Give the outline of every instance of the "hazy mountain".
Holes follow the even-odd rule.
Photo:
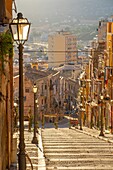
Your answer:
[[[93,20],[99,20],[100,17],[105,17],[109,16],[113,14],[113,0],[16,0],[16,3],[18,12],[22,11],[21,12],[25,15],[24,16],[30,19],[33,25],[37,25],[40,22],[55,22],[64,20],[68,18],[68,19],[70,18],[82,20],[82,19]]]

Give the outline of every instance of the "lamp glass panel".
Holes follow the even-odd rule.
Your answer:
[[[38,99],[37,100],[36,98],[35,103],[38,103]]]
[[[10,24],[13,36],[13,39],[16,41],[27,41],[30,27],[30,23],[28,22],[26,18],[25,19],[23,18],[21,19],[14,19],[12,23],[13,24]]]
[[[104,98],[104,96],[100,96],[101,100],[105,99]]]
[[[13,38],[14,40],[18,40],[18,36],[17,25],[12,24],[11,27]]]
[[[37,87],[35,86],[33,86],[33,92],[36,93],[37,91]]]
[[[18,39],[21,41],[29,39],[28,38],[29,24],[24,24],[20,23],[22,24],[18,24],[18,30],[19,31],[18,34],[19,32],[18,37],[19,35]]]
[[[19,105],[16,103],[14,103],[14,106],[17,107]]]

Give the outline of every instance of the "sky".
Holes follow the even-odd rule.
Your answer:
[[[62,19],[68,17],[73,17],[82,19],[83,18],[87,19],[87,18],[91,19],[96,18],[98,21],[99,17],[104,17],[112,15],[113,7],[113,0],[15,0],[16,2],[17,10],[18,12],[22,12],[24,16],[28,18],[34,23],[38,22],[40,20],[46,20],[46,19],[54,21],[56,18],[60,18]]]

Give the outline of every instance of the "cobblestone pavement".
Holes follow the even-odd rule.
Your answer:
[[[33,142],[31,142],[33,138],[33,130],[32,132],[28,132],[28,131],[26,128],[24,131],[25,145],[26,155],[27,153],[26,160],[26,170],[45,170],[45,163],[43,153],[42,141],[40,140],[42,140],[41,135],[41,131],[39,128],[39,133],[37,133],[38,143],[38,145],[34,144],[31,143]],[[10,169],[11,170],[18,170],[18,162],[16,165],[16,163],[12,165]],[[17,139],[17,147],[19,143],[19,134],[17,131],[16,135]]]
[[[107,134],[106,133],[104,138],[99,136],[99,131],[95,129],[91,129],[85,128],[83,128],[82,132],[81,130],[73,128],[72,129],[66,128],[62,129],[46,129],[42,130],[42,137],[46,162],[47,170],[98,170],[113,170],[113,144],[107,141],[112,139],[113,135]]]

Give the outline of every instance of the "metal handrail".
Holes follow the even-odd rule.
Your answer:
[[[26,152],[26,157],[27,157],[29,162],[30,162],[32,170],[33,170],[33,165],[31,160],[28,154]]]

